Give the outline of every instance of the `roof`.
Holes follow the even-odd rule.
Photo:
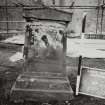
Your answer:
[[[44,20],[50,20],[57,21],[70,22],[72,18],[72,13],[70,13],[63,11],[59,10],[46,7],[42,8],[44,7],[37,8],[33,7],[29,8],[31,7],[27,7],[25,8],[24,9],[24,17],[27,18],[32,18]]]

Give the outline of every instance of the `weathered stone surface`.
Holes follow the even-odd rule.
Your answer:
[[[97,97],[105,99],[105,73],[104,69],[100,69],[94,68],[83,67],[82,71],[81,72],[81,77],[80,84],[79,93],[88,95]]]
[[[24,74],[19,76],[17,80],[15,85],[13,86],[12,91],[11,97],[13,97],[10,99],[17,100],[27,100],[25,99],[30,100],[34,100],[34,99],[38,101],[43,101],[45,102],[51,100],[49,101],[54,100],[60,101],[71,100],[73,97],[73,92],[70,85],[69,86],[69,82],[66,77],[59,73],[58,74],[56,73],[52,74],[54,73],[47,73],[49,75],[45,75],[46,73],[37,73],[37,72],[35,73],[40,75],[38,76],[36,75],[32,76],[33,74],[32,72],[32,75],[31,75],[27,73]]]

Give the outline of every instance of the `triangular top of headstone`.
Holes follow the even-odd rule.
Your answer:
[[[66,22],[70,22],[72,18],[72,13],[70,13],[63,11],[51,8],[43,6],[39,7],[38,8],[36,7],[25,7],[24,10],[24,17],[27,18],[32,18],[42,20],[46,20],[59,21]]]

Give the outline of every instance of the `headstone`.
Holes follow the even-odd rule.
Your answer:
[[[27,40],[27,41],[26,45],[29,43],[30,43],[30,46],[27,47],[27,46],[24,47],[29,48],[29,50],[25,52],[28,52],[26,61],[25,66],[26,69],[24,70],[23,74],[22,74],[17,78],[16,82],[13,86],[11,92],[12,92],[11,97],[12,100],[30,100],[43,102],[56,100],[62,102],[70,100],[73,98],[73,92],[68,79],[66,75],[66,68],[65,64],[66,48],[65,44],[66,44],[64,36],[64,30],[65,26],[58,24],[55,22],[33,22],[35,23],[31,23],[32,33],[32,37],[30,37],[31,41],[29,42],[28,41],[29,37]],[[28,32],[26,35],[27,35],[28,38]]]
[[[83,94],[87,95],[101,98],[105,99],[105,70],[101,69],[86,67],[82,67],[81,71],[81,75],[80,80],[78,92],[79,94]]]
[[[29,25],[31,25],[32,31],[33,39],[31,40],[33,44],[32,44],[30,49],[29,47],[28,59],[30,59],[30,62],[28,62],[27,70],[30,71],[34,71],[34,72],[38,71],[43,72],[53,72],[66,74],[66,71],[64,65],[65,58],[63,57],[67,56],[65,54],[66,48],[63,47],[65,47],[63,43],[64,43],[64,40],[62,40],[64,36],[64,32],[65,26],[61,24],[59,24],[55,22],[48,22],[43,21],[41,22],[34,22]]]

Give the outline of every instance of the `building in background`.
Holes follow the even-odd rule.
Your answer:
[[[51,6],[63,6],[69,4],[70,4],[71,0],[0,0],[0,8],[1,6],[0,11],[0,32],[3,31],[8,30],[8,32],[11,30],[15,30],[20,31],[24,30],[24,26],[25,22],[23,16],[24,11],[23,10],[23,6],[36,7]],[[63,9],[57,8],[55,9],[59,9],[63,11],[65,10]]]
[[[23,18],[23,6],[42,6],[50,6],[48,7],[54,6],[51,8],[53,8],[70,13],[73,12],[72,21],[69,25],[68,30],[69,34],[72,35],[72,34],[78,36],[81,34],[82,22],[82,18],[84,13],[87,13],[86,24],[86,33],[101,33],[101,30],[103,34],[104,33],[105,25],[105,17],[104,19],[105,12],[103,12],[103,19],[101,18],[102,16],[102,8],[96,9],[96,6],[101,5],[103,2],[103,0],[0,0],[0,7],[1,5],[0,12],[0,31],[7,30],[23,30],[25,22]],[[79,7],[81,8],[77,8],[76,6],[81,6]],[[14,6],[12,7],[6,7],[8,6]],[[87,9],[84,7],[86,7],[90,7]],[[82,9],[81,7],[82,5],[83,7]],[[93,8],[89,8],[91,7],[95,7]],[[66,6],[68,7],[63,7]]]
[[[103,20],[102,17],[102,8],[97,8],[97,6],[103,4],[103,0],[75,0],[73,12],[72,23],[70,24],[71,30],[71,31],[76,34],[73,35],[79,36],[81,34],[82,22],[83,14],[85,13],[87,14],[86,21],[86,25],[85,32],[88,33],[99,33],[97,34],[101,33],[104,33],[105,31],[105,16],[104,18],[105,13],[103,9]],[[76,6],[81,6],[79,7]]]

